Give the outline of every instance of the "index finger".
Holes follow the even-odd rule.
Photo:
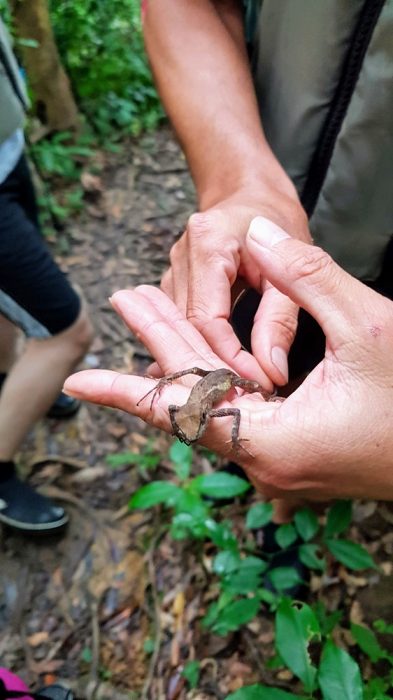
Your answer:
[[[229,321],[231,310],[231,288],[235,281],[237,273],[233,261],[224,253],[216,254],[210,257],[208,255],[201,265],[197,259],[190,263],[187,310],[187,317],[202,334],[208,343],[222,360],[240,375],[252,378],[258,381],[270,392],[273,388],[272,381],[263,370],[257,360],[248,352],[244,350]]]

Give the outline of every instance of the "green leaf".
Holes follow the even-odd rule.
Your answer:
[[[326,541],[326,544],[329,550],[338,561],[350,569],[355,570],[359,570],[369,568],[377,568],[371,556],[363,547],[358,544],[348,540],[331,539]]]
[[[365,689],[365,693],[364,700],[391,700],[391,695],[388,695],[384,692],[389,690],[390,684],[383,679],[379,677],[369,680]]]
[[[129,502],[129,507],[132,508],[146,509],[151,507],[160,503],[164,503],[168,506],[173,506],[183,491],[173,483],[165,481],[155,481],[140,488],[131,498]]]
[[[330,538],[345,531],[349,526],[352,516],[352,501],[348,500],[342,500],[334,503],[332,507],[329,510],[326,525],[324,529],[324,538]]]
[[[309,568],[324,571],[326,567],[326,562],[324,558],[320,554],[320,550],[318,545],[308,543],[310,544],[304,544],[299,547],[299,557],[302,563]]]
[[[329,636],[333,630],[335,626],[339,623],[343,615],[343,611],[335,611],[331,614],[327,612],[325,604],[321,601],[317,601],[312,607],[317,617],[318,621],[321,631],[322,636]]]
[[[169,458],[174,463],[177,475],[179,479],[184,480],[188,478],[190,473],[193,456],[193,451],[191,447],[177,440],[171,446],[169,450]]]
[[[318,622],[311,608],[304,604],[296,608],[289,599],[283,598],[279,605],[276,616],[276,649],[288,667],[302,682],[307,693],[312,693],[315,687],[317,669],[312,665],[308,651],[309,641],[319,633]]]
[[[146,638],[143,644],[143,649],[145,653],[150,655],[151,654],[154,652],[155,645],[154,640],[150,638]]]
[[[295,525],[298,532],[302,539],[307,542],[313,538],[318,531],[319,527],[318,519],[314,511],[307,507],[303,508],[296,512],[294,519]]]
[[[297,533],[294,527],[291,523],[287,523],[282,525],[277,529],[275,533],[275,537],[276,541],[281,548],[285,549],[289,547],[296,541],[297,537]]]
[[[218,472],[211,474],[198,476],[191,482],[198,492],[206,496],[215,497],[218,499],[223,498],[232,498],[242,494],[249,490],[251,486],[248,482],[234,475],[223,472]]]
[[[241,560],[240,559],[239,554],[228,550],[224,550],[226,551],[219,552],[215,558],[213,564],[213,572],[219,575],[224,575],[235,571],[238,567]]]
[[[175,506],[176,513],[187,513],[194,516],[196,518],[204,519],[208,515],[209,511],[208,505],[201,498],[198,494],[192,492],[186,487],[182,487],[181,492]]]
[[[241,559],[235,570],[227,574],[224,579],[223,583],[225,590],[228,590],[235,594],[244,594],[256,591],[261,583],[260,577],[267,567],[267,563],[259,558],[251,556]]]
[[[146,468],[153,468],[159,463],[161,459],[160,455],[156,455],[147,453],[140,453],[124,452],[106,456],[106,461],[108,465],[114,468],[134,464],[142,466]]]
[[[243,687],[226,697],[226,700],[296,700],[300,700],[300,696],[278,689],[260,685],[261,684],[255,684],[255,685]]]
[[[270,570],[266,575],[269,579],[273,585],[277,592],[284,592],[288,590],[302,582],[302,580],[298,572],[295,568],[291,567],[275,567]]]
[[[211,539],[218,549],[230,550],[238,553],[239,547],[237,538],[231,529],[231,522],[225,521],[218,523],[212,518],[207,517],[204,522],[205,536]]]
[[[363,689],[359,667],[347,652],[336,646],[330,640],[326,642],[323,650],[318,675],[319,684],[322,691],[323,700],[363,700]]]
[[[181,674],[184,678],[185,677],[188,682],[191,689],[195,689],[199,681],[200,669],[200,663],[196,660],[187,662]]]
[[[373,625],[377,631],[383,634],[388,634],[393,635],[393,624],[389,624],[387,623],[382,619],[377,619],[373,624]]]
[[[230,631],[236,630],[251,621],[256,615],[261,604],[257,598],[248,598],[231,602],[220,611],[214,624],[211,630],[220,635],[225,635]]]
[[[255,529],[263,527],[268,524],[271,520],[273,513],[273,505],[270,503],[259,503],[254,505],[248,510],[246,520],[246,527],[249,529]]]
[[[81,653],[80,657],[83,662],[87,664],[91,663],[93,659],[93,655],[92,651],[90,647],[84,647]]]
[[[351,629],[351,633],[359,647],[371,660],[374,663],[380,659],[385,657],[385,652],[381,647],[374,633],[365,626],[352,623],[350,629]]]

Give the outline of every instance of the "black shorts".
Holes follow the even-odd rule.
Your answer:
[[[80,313],[80,299],[50,254],[39,227],[34,189],[25,156],[22,156],[14,169],[0,186],[0,313],[22,328],[27,335],[42,337],[56,334],[66,329],[74,323]]]

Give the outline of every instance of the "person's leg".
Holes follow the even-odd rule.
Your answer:
[[[43,339],[28,338],[25,350],[9,371],[0,396],[0,462],[13,459],[25,436],[38,420],[43,417],[58,395],[65,380],[85,354],[91,341],[91,327],[86,313],[83,309],[70,328],[54,336]]]
[[[35,492],[30,486],[18,479],[13,459],[26,434],[45,413],[59,393],[65,378],[75,367],[88,348],[92,335],[90,323],[78,297],[50,255],[28,206],[32,190],[26,163],[22,159],[0,188],[0,291],[0,312],[23,330],[28,339],[24,351],[8,373],[0,397],[0,521],[23,531],[53,531],[60,528],[68,519],[63,509],[55,506],[50,500]]]
[[[16,348],[18,331],[14,324],[12,323],[6,318],[0,314],[0,376],[2,380],[12,367],[16,357]]]

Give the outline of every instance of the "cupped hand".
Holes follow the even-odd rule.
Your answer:
[[[297,321],[297,307],[292,301],[277,290],[257,268],[246,246],[246,234],[252,218],[260,214],[289,231],[294,237],[310,241],[306,217],[295,195],[264,185],[256,192],[249,187],[241,189],[231,196],[200,213],[192,215],[183,234],[173,247],[170,254],[171,266],[163,278],[161,286],[182,312],[202,334],[208,343],[224,363],[228,363],[239,374],[259,380],[270,391],[274,384],[283,385],[288,381],[287,355],[296,331]],[[232,302],[231,291],[240,289],[249,286],[264,294],[256,315],[252,332],[252,355],[243,350],[229,322]]]
[[[247,239],[248,251],[255,265],[272,284],[315,317],[327,337],[325,357],[293,394],[282,403],[267,402],[257,395],[237,395],[221,405],[234,406],[241,410],[240,437],[245,441],[246,450],[232,451],[230,440],[232,421],[230,417],[212,419],[201,442],[211,449],[240,463],[258,489],[267,497],[304,497],[317,500],[341,497],[393,498],[393,365],[391,359],[393,343],[393,303],[369,289],[339,268],[324,251],[291,238],[281,229],[265,219],[259,218],[252,222]],[[205,339],[164,293],[147,286],[114,294],[111,302],[129,327],[150,350],[165,374],[196,366],[211,370],[224,365]],[[111,371],[91,370],[72,375],[65,384],[65,391],[80,398],[126,410],[167,431],[171,431],[168,404],[184,404],[189,394],[189,387],[194,378],[166,387],[150,409],[150,400],[137,403],[155,384],[153,379],[122,375]]]

